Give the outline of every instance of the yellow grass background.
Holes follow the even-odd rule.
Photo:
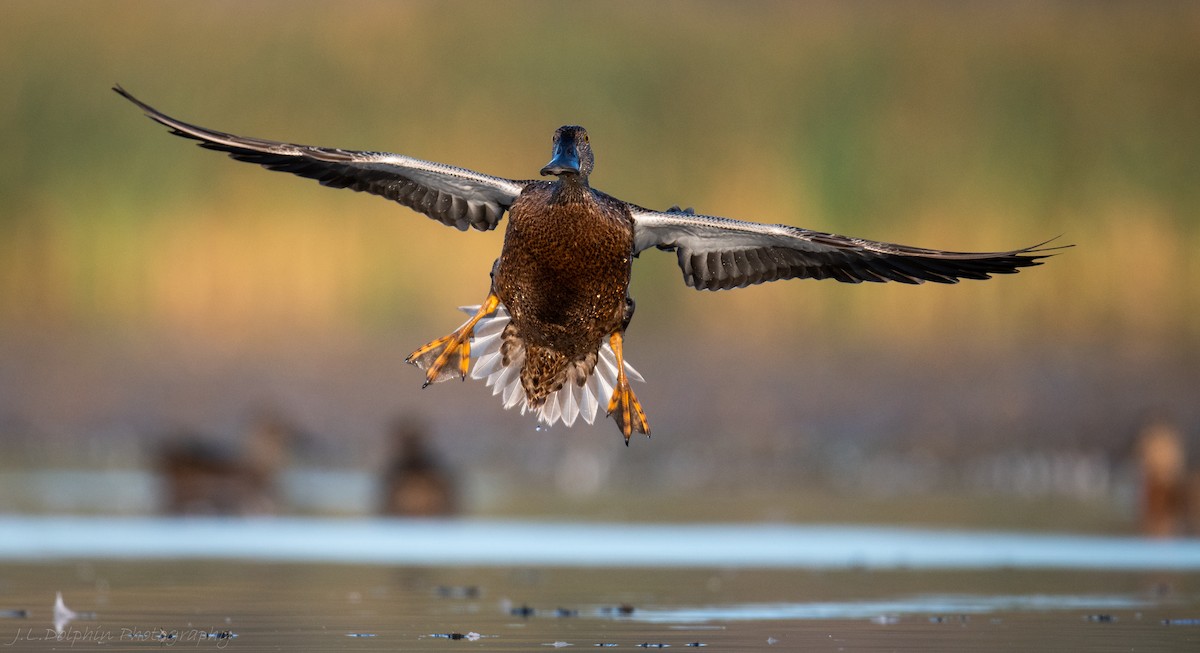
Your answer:
[[[229,161],[165,133],[107,89],[117,82],[174,116],[233,133],[356,149],[383,149],[520,179],[537,175],[556,125],[579,122],[592,132],[599,162],[593,185],[635,203],[662,208],[677,203],[708,213],[949,249],[1007,249],[1058,236],[1077,247],[1014,278],[949,287],[848,287],[834,283],[786,283],[705,296],[682,287],[672,256],[648,251],[635,267],[638,325],[651,333],[681,322],[700,335],[772,336],[821,329],[851,334],[880,332],[919,345],[956,337],[1011,345],[1050,338],[1154,349],[1193,348],[1200,339],[1200,6],[1190,3],[557,3],[9,2],[0,5],[0,329],[182,334],[200,345],[300,331],[386,333],[401,324],[422,332],[452,324],[451,307],[481,300],[501,234],[460,233],[386,202]]]

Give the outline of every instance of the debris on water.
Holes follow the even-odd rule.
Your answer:
[[[9,610],[0,610],[0,618],[27,618],[29,615],[29,611],[24,609],[11,609]]]
[[[476,632],[472,631],[465,634],[456,632],[446,633],[435,633],[430,635],[430,637],[438,638],[442,638],[454,640],[462,640],[475,641],[480,639],[484,636]]]
[[[435,595],[444,598],[457,598],[472,599],[479,598],[481,593],[479,587],[474,585],[452,586],[439,585],[434,588]]]
[[[1200,626],[1200,618],[1181,618],[1179,619],[1166,619],[1162,620],[1162,625]]]
[[[182,632],[178,630],[168,630],[159,626],[150,637],[160,642],[168,644],[172,644],[177,641],[185,638],[190,640],[193,639],[200,640],[204,639],[227,640],[231,640],[237,638],[238,634],[232,631],[227,630],[221,631],[200,631],[189,629]],[[145,638],[143,633],[140,638],[137,633],[129,635],[135,639]]]
[[[77,612],[66,607],[61,591],[56,593],[56,600],[53,608],[54,628],[56,634],[61,634],[65,627],[72,621],[76,619],[95,619],[97,615],[93,612]]]
[[[1092,614],[1085,617],[1085,621],[1096,623],[1112,623],[1117,621],[1116,617],[1110,614]]]
[[[578,616],[578,611],[576,610],[564,608],[560,607],[555,610],[554,615],[557,617],[573,617]]]
[[[346,634],[347,637],[356,638],[368,638],[375,637],[378,635],[374,633],[363,633],[351,632]]]
[[[535,609],[525,604],[511,609],[509,613],[513,616],[518,616],[527,618],[534,615],[536,613]]]
[[[870,618],[871,623],[879,625],[890,625],[900,623],[900,618],[896,615],[878,615]]]
[[[56,593],[56,599],[53,608],[54,617],[56,622],[60,621],[68,622],[78,617],[76,612],[66,607],[61,591]]]

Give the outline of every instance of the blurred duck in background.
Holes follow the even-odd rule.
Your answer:
[[[454,480],[444,465],[428,445],[424,426],[414,419],[399,419],[392,428],[390,462],[384,473],[381,513],[386,516],[401,517],[432,517],[449,516],[457,513],[457,500]]]
[[[165,513],[176,515],[232,515],[236,516],[273,514],[279,511],[278,475],[290,461],[291,450],[298,440],[298,432],[276,413],[266,412],[255,418],[247,432],[243,446],[239,448],[191,433],[183,433],[168,440],[159,452],[158,468],[163,484],[162,506]]]
[[[1140,528],[1143,534],[1155,537],[1166,537],[1175,536],[1185,532],[1189,515],[1188,502],[1187,462],[1184,442],[1180,430],[1170,421],[1160,416],[1155,416],[1146,420],[1136,435],[1135,452],[1140,478]]]

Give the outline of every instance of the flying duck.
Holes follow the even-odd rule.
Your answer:
[[[193,125],[167,116],[115,85],[114,90],[178,136],[198,140],[201,147],[224,152],[235,159],[317,180],[323,185],[377,194],[460,230],[492,230],[509,214],[502,250],[492,269],[490,290],[481,305],[463,308],[471,317],[451,333],[418,348],[405,360],[425,371],[425,385],[467,375],[486,381],[506,407],[534,412],[541,424],[594,422],[601,406],[613,417],[627,444],[632,432],[651,434],[646,415],[629,384],[643,379],[624,358],[623,335],[635,310],[628,292],[633,258],[648,248],[675,252],[686,285],[697,289],[720,290],[791,278],[833,279],[844,282],[956,283],[960,278],[983,279],[1040,264],[1055,248],[1044,243],[1011,251],[977,253],[934,250],[848,237],[779,224],[764,224],[698,214],[690,209],[651,210],[610,196],[588,185],[595,162],[587,131],[581,126],[563,126],[554,131],[551,160],[539,172],[550,180],[513,180],[397,154],[309,146],[238,136]]]

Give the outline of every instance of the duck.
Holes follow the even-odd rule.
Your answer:
[[[392,426],[390,462],[384,471],[381,513],[389,517],[443,517],[455,515],[457,511],[456,485],[453,477],[428,442],[423,424],[411,418],[397,420]]]
[[[1184,435],[1174,422],[1162,415],[1152,415],[1143,422],[1136,435],[1134,450],[1140,483],[1140,532],[1147,537],[1170,537],[1183,534],[1189,506],[1187,463],[1187,454]]]
[[[169,515],[246,516],[276,514],[280,506],[278,479],[290,461],[293,448],[301,441],[303,435],[287,421],[274,413],[266,412],[256,417],[247,430],[241,448],[221,444],[220,440],[191,431],[177,431],[168,436],[158,451],[157,468],[162,486],[163,511]]]
[[[633,260],[648,249],[674,252],[686,286],[701,290],[722,290],[787,279],[831,279],[842,282],[954,283],[961,279],[986,279],[1038,264],[1064,246],[1049,246],[1050,241],[1004,252],[961,252],[922,248],[850,237],[783,224],[767,224],[701,214],[675,205],[665,211],[653,210],[613,197],[589,185],[596,161],[586,128],[576,125],[563,125],[553,132],[550,161],[540,169],[540,179],[515,180],[394,153],[311,146],[230,134],[184,122],[156,110],[118,85],[112,89],[176,135],[245,162],[315,180],[326,186],[378,195],[461,231],[496,229],[507,213],[502,249],[492,267],[490,288],[481,304],[462,308],[470,317],[455,330],[416,349],[406,360],[425,372],[423,387],[454,378],[484,380],[507,408],[535,414],[540,425],[594,423],[601,409],[616,422],[627,446],[632,433],[651,435],[647,417],[629,382],[645,380],[624,357],[624,335],[636,308],[629,291]]]

